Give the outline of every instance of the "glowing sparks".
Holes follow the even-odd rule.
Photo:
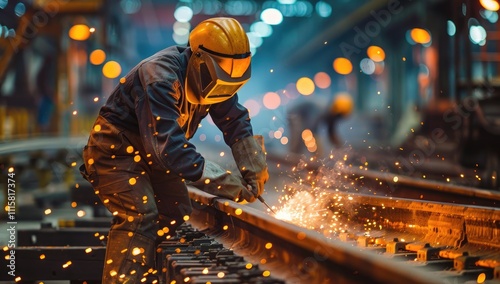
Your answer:
[[[132,254],[133,255],[135,256],[141,254],[142,249],[137,247],[135,247],[134,249],[133,247]]]
[[[276,211],[275,217],[279,219],[306,229],[316,231],[328,238],[336,238],[340,234],[349,229],[351,212],[355,215],[357,208],[353,207],[353,195],[338,193],[345,190],[347,192],[353,189],[357,190],[356,185],[353,181],[345,182],[353,177],[346,174],[340,174],[353,165],[345,165],[349,157],[346,153],[339,154],[331,154],[328,160],[320,160],[313,158],[300,162],[293,168],[292,172],[297,175],[294,183],[285,185],[282,194],[278,200],[280,205],[275,207]],[[299,232],[296,236],[298,240],[305,240],[307,236],[306,232]],[[370,230],[374,227],[381,227],[375,222],[370,222],[370,226],[366,225],[365,230]],[[368,167],[368,162],[363,160],[364,167]],[[358,177],[357,180],[363,179],[363,177]],[[312,171],[311,166],[315,166]]]
[[[67,261],[66,263],[61,266],[64,268],[70,267],[69,266],[73,263],[71,261]]]

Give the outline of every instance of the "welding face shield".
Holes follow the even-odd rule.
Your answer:
[[[185,87],[187,100],[191,103],[196,104],[215,104],[226,100],[234,96],[239,89],[250,79],[251,73],[251,56],[250,52],[243,54],[228,55],[215,52],[200,46],[192,55],[188,63]]]

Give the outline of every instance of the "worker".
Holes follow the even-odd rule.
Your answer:
[[[325,124],[327,128],[328,138],[329,142],[336,148],[341,148],[344,144],[338,134],[337,127],[339,120],[348,117],[352,112],[354,103],[351,96],[347,93],[342,92],[336,95],[333,100],[328,110],[323,112],[318,118],[313,128],[316,130],[319,126],[319,124]]]
[[[290,133],[290,152],[296,154],[302,154],[302,150],[304,143],[308,150],[316,156],[322,156],[324,150],[319,135],[321,126],[326,125],[328,136],[328,141],[336,148],[340,148],[343,144],[337,133],[337,125],[340,119],[347,117],[351,114],[353,107],[353,102],[350,95],[342,92],[336,95],[330,104],[325,104],[321,101],[316,99],[312,101],[304,101],[293,107],[288,112],[288,118]],[[328,105],[328,108],[324,109],[324,105]]]
[[[83,176],[91,183],[98,196],[114,217],[108,236],[102,283],[152,283],[152,275],[158,274],[155,265],[155,250],[159,241],[175,236],[175,229],[187,219],[192,210],[186,184],[187,181],[202,181],[207,191],[237,201],[254,202],[263,192],[268,176],[265,154],[261,144],[253,133],[248,111],[238,101],[237,91],[250,79],[251,67],[251,55],[247,35],[239,22],[232,18],[219,17],[204,20],[190,32],[188,46],[173,46],[162,50],[141,62],[122,78],[100,111],[83,152],[84,165],[80,168]],[[205,159],[189,141],[196,131],[201,120],[209,114],[222,133],[225,141],[230,148],[239,171],[232,173]]]

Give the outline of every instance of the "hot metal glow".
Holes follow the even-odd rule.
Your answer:
[[[349,192],[360,192],[349,175],[345,174],[347,168],[353,166],[347,164],[348,155],[344,153],[331,154],[327,161],[319,161],[314,158],[300,162],[292,171],[296,181],[286,185],[279,199],[280,204],[276,209],[276,218],[310,230],[316,231],[329,238],[335,238],[340,233],[352,230],[359,230],[364,231],[368,234],[372,229],[382,229],[380,224],[373,220],[367,220],[358,225],[353,225],[352,219],[356,218],[359,209],[355,197]],[[297,238],[305,240],[305,233]],[[369,163],[365,162],[363,168],[367,167]],[[362,180],[362,177],[357,179]]]

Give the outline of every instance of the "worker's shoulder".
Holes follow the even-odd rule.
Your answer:
[[[142,78],[144,84],[148,84],[160,81],[171,80],[177,79],[186,68],[188,60],[185,53],[186,47],[177,46],[173,46],[164,49],[141,61],[138,66],[137,70]]]
[[[147,58],[142,60],[139,64],[139,68],[149,68],[153,66],[160,66],[172,68],[173,67],[180,67],[187,63],[185,59],[186,55],[186,47],[178,46],[172,46],[159,51]]]

